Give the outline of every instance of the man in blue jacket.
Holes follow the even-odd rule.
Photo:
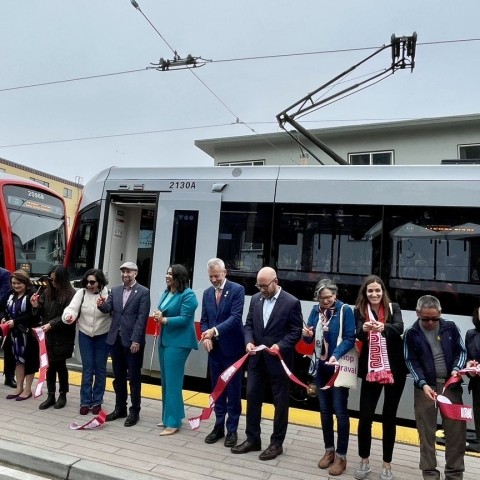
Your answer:
[[[454,322],[441,319],[441,304],[435,296],[425,295],[418,300],[416,310],[418,320],[404,333],[404,347],[406,364],[414,380],[414,404],[416,424],[420,440],[420,461],[419,466],[425,479],[440,480],[435,451],[435,439],[437,423],[437,412],[436,395],[442,393],[446,380],[451,376],[458,376],[458,371],[466,365],[466,351],[460,331]],[[463,480],[466,439],[466,425],[464,421],[450,419],[442,415],[445,438],[445,480]],[[462,388],[459,382],[444,390],[443,394],[454,404],[462,404]]]
[[[124,425],[129,428],[138,422],[141,402],[141,370],[143,362],[145,343],[146,325],[150,310],[150,297],[149,290],[135,281],[139,270],[134,262],[125,262],[120,268],[123,284],[112,288],[106,300],[100,297],[97,307],[104,313],[112,313],[112,322],[107,338],[107,343],[110,347],[114,379],[113,384],[116,396],[115,410],[106,416],[106,421],[113,421],[119,418],[126,418]],[[131,406],[127,417],[127,378],[129,381],[130,389]]]
[[[224,371],[242,357],[245,351],[242,317],[243,313],[245,292],[244,287],[227,279],[225,265],[221,259],[213,258],[207,262],[208,275],[212,286],[204,291],[202,303],[202,313],[200,323],[203,344],[209,355],[209,365],[213,389],[223,371]],[[241,410],[241,385],[243,370],[239,370],[228,384],[225,390],[215,403],[216,422],[213,430],[205,439],[206,444],[213,444],[225,436],[225,424],[227,429],[227,433],[224,443],[225,447],[234,447],[237,442],[237,431]]]

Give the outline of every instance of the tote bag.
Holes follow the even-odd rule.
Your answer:
[[[338,375],[334,383],[334,387],[343,387],[355,389],[358,387],[358,352],[356,346],[355,346],[339,359],[338,362],[340,366]],[[347,305],[343,305],[340,312],[340,319],[339,336],[337,342],[337,346],[342,342],[343,330],[343,317],[344,307],[349,308]]]

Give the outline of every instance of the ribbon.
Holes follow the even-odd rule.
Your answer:
[[[37,327],[32,329],[38,341],[39,347],[39,361],[40,365],[39,376],[35,390],[34,399],[42,395],[42,390],[43,384],[46,379],[46,374],[49,366],[47,350],[45,337],[45,333],[41,327]]]
[[[471,405],[453,404],[447,397],[443,395],[445,391],[448,387],[461,381],[462,379],[462,375],[469,373],[480,373],[480,368],[476,367],[469,367],[458,371],[459,375],[450,377],[446,382],[442,391],[442,394],[437,395],[435,400],[442,415],[450,419],[461,421],[469,421],[473,419],[473,409]]]
[[[233,377],[241,368],[251,353],[247,353],[225,370],[220,376],[212,392],[209,396],[209,406],[203,409],[200,415],[188,419],[189,424],[192,429],[198,429],[202,420],[208,420],[210,417],[215,405],[216,400],[221,396],[226,387]],[[260,345],[252,350],[252,352],[258,352],[264,350],[273,355],[276,355],[279,359],[283,368],[290,380],[305,388],[309,392],[311,388],[302,382],[293,374],[284,361],[279,350],[269,348],[264,345]]]
[[[333,387],[335,382],[340,372],[340,365],[338,362],[332,363],[326,362],[327,365],[332,365],[335,367],[334,372],[330,379],[329,380],[324,386],[319,389],[323,390],[326,390]]]
[[[80,425],[75,421],[70,424],[69,428],[73,430],[78,430],[93,429],[97,428],[101,426],[106,422],[106,418],[107,414],[105,410],[101,410],[99,414],[88,422],[83,425]]]
[[[5,323],[1,323],[3,324],[0,324],[0,328],[2,337],[0,348],[3,348],[8,334],[9,334],[10,327]]]

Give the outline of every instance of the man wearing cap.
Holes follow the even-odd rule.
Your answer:
[[[121,276],[123,284],[112,288],[106,300],[100,296],[97,307],[104,313],[112,313],[112,322],[107,338],[107,343],[110,347],[110,352],[114,377],[113,384],[116,396],[115,410],[106,416],[106,421],[113,421],[119,418],[126,418],[124,425],[129,428],[138,422],[141,402],[141,370],[143,362],[145,343],[145,331],[150,309],[150,298],[149,289],[137,283],[136,278],[138,271],[137,265],[132,262],[125,262],[120,266]],[[129,379],[131,406],[127,417],[127,379]]]

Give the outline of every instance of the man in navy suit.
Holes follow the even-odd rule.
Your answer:
[[[273,397],[274,411],[273,431],[268,448],[259,455],[259,460],[272,460],[283,453],[283,446],[288,424],[289,398],[289,379],[278,358],[264,350],[259,352],[254,351],[255,347],[263,345],[280,352],[288,367],[292,368],[295,346],[301,337],[303,322],[301,307],[299,300],[279,287],[275,270],[269,267],[264,267],[258,272],[256,287],[261,291],[252,297],[244,329],[246,349],[252,355],[249,359],[247,386],[246,441],[232,448],[232,453],[240,454],[261,450],[261,413],[265,383],[270,382]]]
[[[209,355],[209,364],[213,389],[221,374],[244,354],[245,348],[242,317],[243,313],[245,291],[243,286],[226,279],[226,271],[224,262],[220,259],[214,258],[207,262],[208,275],[212,286],[204,291],[202,303],[202,313],[200,323],[203,344]],[[241,391],[242,371],[238,371],[230,381],[222,395],[216,400],[215,407],[216,421],[213,431],[204,439],[207,444],[214,443],[225,436],[225,424],[227,429],[227,433],[224,443],[225,447],[234,447],[237,442],[237,431],[241,410]]]
[[[113,384],[116,396],[116,402],[114,411],[106,416],[106,422],[126,417],[124,425],[129,428],[138,422],[141,405],[141,371],[144,353],[146,325],[150,310],[150,299],[149,290],[135,281],[139,270],[134,262],[125,262],[120,268],[123,285],[113,287],[107,299],[100,297],[97,307],[104,313],[112,312],[112,322],[107,338],[107,343],[110,347],[110,352],[114,377]],[[127,378],[129,381],[130,389],[131,407],[127,416]]]

